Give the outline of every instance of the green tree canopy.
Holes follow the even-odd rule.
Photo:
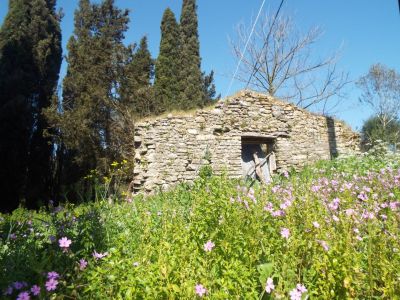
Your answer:
[[[204,100],[203,83],[201,69],[200,46],[198,32],[197,6],[195,0],[183,0],[180,22],[181,46],[180,80],[180,92],[181,108],[186,109],[205,106]]]
[[[122,42],[129,22],[128,11],[118,9],[115,5],[113,0],[105,0],[99,4],[91,4],[89,0],[80,0],[78,8],[75,13],[75,25],[74,34],[68,42],[68,65],[67,74],[63,82],[63,91],[62,112],[57,111],[58,105],[54,105],[52,113],[48,114],[54,126],[59,128],[65,150],[63,154],[64,165],[68,168],[64,172],[64,183],[73,182],[87,174],[90,169],[105,169],[116,154],[112,146],[112,122],[115,115],[115,105],[119,100],[118,87],[123,69],[124,54],[126,50]]]
[[[50,139],[44,137],[43,133],[48,125],[42,113],[50,104],[56,88],[62,56],[60,23],[60,16],[55,12],[56,0],[10,0],[8,13],[0,30],[0,121],[2,125],[0,129],[1,142],[0,149],[1,170],[0,175],[0,187],[2,191],[2,199],[8,202],[1,206],[6,209],[15,208],[21,200],[27,201],[28,207],[34,207],[39,199],[45,199],[50,196],[52,147]]]
[[[147,37],[146,36],[141,39],[138,49],[135,52],[135,45],[128,48],[128,60],[124,69],[124,75],[122,79],[121,90],[121,94],[122,102],[133,110],[136,115],[141,116],[147,116],[155,113],[159,109],[154,101],[154,98],[152,86],[152,81],[154,74],[154,62],[148,49]]]
[[[162,112],[167,110],[178,109],[180,108],[179,101],[179,90],[180,86],[179,82],[180,54],[180,41],[179,28],[174,14],[171,9],[167,8],[164,13],[161,24],[161,37],[159,54],[155,66],[155,81],[154,85],[156,102],[158,107],[157,111]]]
[[[384,124],[381,117],[377,116],[373,116],[366,120],[362,128],[362,134],[364,145],[368,148],[373,145],[379,140],[384,142],[391,146],[395,146],[400,143],[400,119],[394,119],[388,124]]]

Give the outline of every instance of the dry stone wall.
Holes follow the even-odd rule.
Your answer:
[[[343,122],[311,113],[292,104],[278,100],[266,95],[250,91],[242,91],[211,108],[200,110],[190,113],[170,115],[150,120],[145,120],[136,125],[135,132],[135,147],[134,192],[153,192],[160,188],[166,189],[180,182],[190,182],[196,178],[201,167],[210,163],[215,173],[225,172],[229,177],[242,177],[241,157],[242,145],[242,137],[250,136],[255,137],[267,137],[275,139],[275,149],[277,168],[277,173],[292,167],[298,169],[306,164],[322,159],[329,159],[333,156],[359,152],[360,136],[355,133]]]

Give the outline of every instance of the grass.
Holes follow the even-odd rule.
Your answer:
[[[11,300],[28,292],[31,298],[49,299],[300,299],[400,299],[400,235],[400,164],[397,156],[377,151],[363,156],[318,163],[286,178],[276,177],[272,185],[249,187],[247,183],[214,176],[202,176],[192,186],[182,185],[169,192],[146,198],[138,197],[129,202],[110,204],[105,200],[75,206],[71,204],[44,208],[38,212],[18,209],[11,215],[1,215],[0,230],[0,263],[1,271],[0,286]],[[34,284],[41,289],[36,297],[31,290]],[[72,241],[68,247],[59,241]],[[47,290],[53,283],[55,290]]]

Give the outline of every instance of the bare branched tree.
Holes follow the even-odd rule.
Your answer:
[[[336,100],[340,99],[342,88],[349,82],[347,73],[337,71],[336,64],[339,52],[325,58],[320,58],[314,55],[312,48],[322,35],[320,27],[311,28],[307,33],[303,34],[296,28],[291,17],[285,16],[280,13],[281,5],[276,13],[268,13],[260,18],[255,27],[253,34],[251,28],[242,23],[237,26],[236,37],[231,42],[234,54],[237,58],[242,60],[240,69],[236,78],[254,89],[267,92],[271,95],[290,101],[304,108],[308,108],[317,104],[324,114],[328,107],[332,108],[332,103],[328,104],[328,100],[335,96]],[[244,45],[248,42],[247,51],[243,53]]]
[[[374,112],[380,120],[384,129],[394,121],[398,119],[400,115],[400,74],[395,70],[381,64],[373,64],[370,68],[368,73],[360,78],[356,83],[362,92],[360,99],[361,102],[367,104]]]

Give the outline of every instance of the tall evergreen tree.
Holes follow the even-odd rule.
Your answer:
[[[121,96],[124,104],[128,105],[135,114],[139,116],[147,116],[155,113],[159,108],[155,105],[153,91],[151,84],[152,79],[154,75],[154,62],[148,49],[147,37],[146,36],[141,39],[138,49],[135,51],[135,46],[128,48],[128,60],[124,69],[124,75],[122,79],[121,90]]]
[[[178,25],[174,14],[171,9],[167,8],[164,12],[161,24],[161,37],[159,55],[156,62],[155,69],[155,81],[154,85],[155,93],[155,98],[157,102],[158,112],[180,108],[179,98],[180,96],[179,90],[180,86],[179,82],[180,76],[179,72],[180,68],[180,34]]]
[[[50,166],[52,149],[50,140],[42,135],[47,126],[42,114],[43,109],[49,106],[56,87],[61,61],[61,35],[59,23],[60,17],[55,10],[55,0],[10,0],[8,13],[0,31],[0,135],[1,139],[0,148],[1,169],[0,174],[0,187],[3,201],[2,208],[10,210],[16,207],[21,200],[26,199],[28,206],[34,207],[39,198],[44,199],[49,196],[49,190],[51,174]]]
[[[118,100],[117,92],[121,74],[125,48],[122,43],[129,19],[127,10],[121,10],[116,7],[113,0],[105,0],[99,4],[91,4],[89,0],[80,0],[78,8],[75,13],[75,25],[74,34],[68,42],[68,65],[67,74],[63,82],[63,89],[62,114],[57,114],[57,104],[53,109],[53,114],[48,115],[54,125],[60,129],[65,150],[63,154],[63,165],[67,167],[64,172],[64,183],[68,184],[78,180],[82,175],[86,175],[90,169],[104,168],[115,155],[110,149],[113,112],[114,105]]]
[[[181,42],[181,54],[180,77],[180,89],[181,109],[189,109],[195,107],[200,107],[204,106],[203,80],[202,79],[201,67],[200,50],[198,31],[197,5],[195,0],[183,0],[180,22]]]

